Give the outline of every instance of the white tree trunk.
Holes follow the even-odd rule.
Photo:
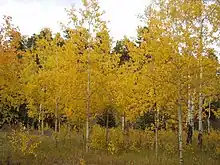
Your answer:
[[[58,144],[58,134],[57,136],[58,130],[58,112],[59,108],[58,103],[58,99],[56,99],[56,103],[55,116],[55,144],[57,148]]]
[[[56,98],[56,104],[55,117],[55,133],[59,132],[58,131],[58,100]]]
[[[183,143],[182,145],[183,141],[182,122],[182,112],[181,97],[181,84],[180,79],[179,77],[178,88],[178,141],[179,157],[179,164],[182,165],[183,165]]]
[[[42,104],[40,104],[39,107],[39,111],[40,111],[39,115],[38,124],[38,130],[40,134],[41,124],[41,116],[42,108]]]
[[[42,115],[41,122],[41,134],[44,135],[44,114],[42,110],[42,114],[41,117]]]
[[[87,114],[86,121],[86,152],[88,152],[89,148],[89,117]]]
[[[211,130],[210,126],[210,122],[211,110],[211,100],[210,98],[209,103],[208,116],[207,120],[208,130],[208,134],[210,134]]]
[[[187,123],[190,124],[191,118],[192,102],[191,94],[192,93],[188,92],[188,116]]]
[[[61,127],[61,119],[59,115],[58,120],[58,130],[60,133]]]
[[[194,131],[194,118],[195,104],[195,92],[196,94],[195,89],[192,96],[191,109],[191,120],[192,124],[191,122],[192,126],[192,131]]]
[[[179,149],[179,164],[182,165],[183,165],[183,148],[182,143],[183,139],[182,126],[182,113],[181,104],[179,100],[178,111],[178,135]]]
[[[202,88],[202,84],[201,83],[203,74],[202,73],[202,67],[200,67],[200,85],[199,100],[199,111],[198,115],[199,123],[199,129],[198,140],[198,144],[201,148],[202,144],[203,129],[202,116],[203,105],[203,101],[202,90],[201,92]]]
[[[91,86],[90,87],[91,83],[91,77],[90,62],[90,53],[88,53],[87,58],[88,65],[87,76],[87,106],[86,121],[86,152],[88,152],[89,148],[89,126],[90,110],[90,102],[91,88],[90,90]],[[89,33],[90,31],[90,23],[89,25]]]
[[[121,123],[122,121],[121,125],[122,123],[122,132],[126,131],[125,130],[125,114],[124,112],[121,118]]]
[[[193,122],[194,122],[193,119],[193,110],[194,106],[193,103],[194,105],[193,101],[193,97],[191,93],[190,92],[189,90],[188,103],[188,112],[187,127],[187,144],[192,144],[193,130],[194,125]],[[190,87],[189,88],[190,90]]]
[[[198,144],[201,148],[202,147],[203,137],[203,127],[202,118],[203,102],[203,96],[202,92],[203,84],[202,86],[203,78],[203,68],[202,64],[203,48],[204,48],[203,45],[203,29],[204,25],[203,27],[204,20],[205,20],[203,16],[203,11],[202,13],[201,11],[200,23],[199,21],[200,25],[200,29],[199,42],[199,46],[198,57],[200,70],[199,79],[199,110],[198,114],[199,124],[199,129],[198,140]],[[202,5],[201,4],[200,9],[202,12]]]
[[[156,160],[158,157],[158,135],[159,121],[159,107],[158,106],[154,107],[156,108],[155,121],[155,150]]]

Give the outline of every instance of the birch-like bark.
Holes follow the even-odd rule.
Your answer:
[[[189,90],[188,103],[188,113],[187,128],[187,139],[186,143],[188,144],[192,144],[193,130],[193,112],[192,114],[193,109],[192,102],[193,102],[192,100],[192,96]],[[190,86],[189,89],[190,91]]]
[[[41,135],[44,135],[44,114],[42,110],[41,119]]]
[[[209,101],[208,115],[207,120],[208,130],[208,134],[210,134],[211,130],[210,126],[210,122],[211,110],[211,98]]]
[[[90,103],[91,87],[91,77],[90,62],[90,50],[89,51],[87,57],[88,66],[87,73],[87,107],[86,122],[86,152],[88,152],[89,148],[89,126],[90,110]],[[89,21],[89,31],[90,33],[90,28],[91,24]],[[90,48],[90,46],[89,44],[89,50]]]
[[[202,147],[203,139],[203,127],[202,118],[203,102],[202,86],[203,76],[203,70],[202,63],[203,47],[203,25],[205,18],[203,17],[203,13],[201,12],[200,24],[200,28],[199,43],[199,53],[198,51],[199,63],[200,70],[199,79],[199,110],[198,114],[199,124],[198,143],[199,146]],[[202,12],[202,7],[200,9]]]
[[[88,152],[89,148],[89,117],[90,107],[89,98],[87,101],[87,110],[86,123],[86,152]],[[88,88],[87,91],[88,93]]]
[[[203,102],[203,98],[202,93],[201,89],[202,91],[202,86],[201,82],[203,74],[202,73],[202,67],[200,67],[200,85],[199,100],[199,111],[198,115],[199,123],[199,129],[198,140],[198,144],[201,148],[202,147],[203,137],[203,127],[202,118]]]
[[[56,98],[56,103],[55,116],[55,133],[59,132],[58,131],[58,107],[59,109],[58,104],[58,100]]]
[[[178,91],[178,141],[179,147],[178,145],[179,153],[179,164],[182,165],[183,165],[183,143],[182,145],[183,141],[183,137],[182,122],[182,112],[181,97],[181,83],[179,79],[178,88],[179,88]]]
[[[57,149],[58,143],[57,135],[58,131],[58,109],[59,111],[58,103],[58,99],[56,99],[56,103],[55,116],[55,144]]]
[[[193,130],[192,134],[194,131],[194,118],[195,104],[195,92],[196,94],[195,89],[193,92],[191,106],[191,116],[192,124],[191,122],[192,126],[192,132]]]
[[[58,120],[58,132],[60,132],[61,128],[61,120],[60,122],[61,119],[59,115]]]
[[[42,108],[42,104],[40,104],[39,107],[39,112],[40,110],[38,121],[38,130],[40,134],[41,128],[41,118]]]
[[[123,133],[125,130],[125,114],[124,112],[121,118],[122,130]]]
[[[178,129],[179,127],[178,131],[178,135],[179,147],[179,164],[182,165],[183,165],[183,150],[182,143],[183,139],[182,126],[182,109],[181,104],[179,99],[178,112]]]
[[[158,157],[158,135],[159,121],[159,106],[154,107],[156,108],[155,119],[155,150],[156,160]]]

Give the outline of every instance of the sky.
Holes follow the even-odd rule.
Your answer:
[[[0,24],[2,21],[3,15],[7,15],[12,16],[13,23],[18,26],[22,34],[27,35],[32,35],[33,33],[37,33],[43,28],[47,27],[51,28],[54,33],[60,31],[60,27],[59,22],[67,23],[68,18],[64,8],[70,8],[72,3],[77,5],[75,6],[81,6],[81,0],[0,0]],[[108,26],[111,35],[115,40],[122,39],[125,35],[129,37],[135,37],[137,26],[141,23],[137,17],[138,14],[143,13],[146,6],[149,5],[151,0],[99,0],[101,8],[107,13],[104,16],[105,20],[110,22]]]

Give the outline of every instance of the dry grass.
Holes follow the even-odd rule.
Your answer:
[[[82,164],[91,165],[157,165],[174,165],[178,164],[178,155],[176,145],[176,138],[175,134],[161,132],[159,142],[159,150],[158,159],[155,158],[154,150],[147,148],[142,148],[138,151],[127,150],[126,152],[122,152],[114,154],[107,153],[104,149],[91,149],[89,153],[85,153],[83,145],[82,136],[79,134],[73,134],[72,137],[64,137],[60,136],[58,142],[57,147],[53,138],[54,137],[39,136],[39,138],[42,142],[37,150],[37,156],[35,157],[32,155],[24,155],[20,152],[14,152],[11,146],[5,137],[5,134],[1,133],[0,137],[4,138],[3,150],[1,151],[0,158],[0,164],[23,165],[84,165]],[[209,135],[209,140],[205,134],[204,138],[204,142],[206,140],[211,144],[206,144],[207,142],[204,143],[204,148],[201,150],[197,148],[196,143],[189,147],[189,146],[184,145],[184,164],[189,165],[220,165],[220,157],[215,153],[214,148],[220,143],[214,139],[212,144],[211,138],[217,138],[220,133],[215,133],[214,135]],[[147,141],[149,138],[145,137],[147,139],[141,139]],[[131,138],[135,138],[135,136],[131,136]],[[207,147],[210,145],[210,148]],[[194,140],[196,140],[196,136]]]

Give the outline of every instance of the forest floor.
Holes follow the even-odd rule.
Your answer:
[[[54,136],[45,136],[25,134],[20,134],[20,141],[23,145],[18,146],[18,138],[16,138],[18,134],[12,134],[8,132],[0,132],[0,164],[15,165],[178,165],[178,152],[175,140],[177,139],[175,136],[167,137],[168,141],[165,143],[173,144],[173,148],[169,145],[164,146],[160,145],[157,159],[155,156],[155,150],[148,148],[143,148],[136,151],[129,150],[116,153],[113,154],[103,149],[92,149],[86,154],[85,149],[82,139],[83,136],[79,133],[75,133],[71,137],[63,136],[56,141]],[[214,139],[212,144],[210,142],[210,149],[193,149],[194,147],[190,149],[185,146],[186,148],[184,151],[184,165],[220,165],[220,156],[216,154],[216,142]],[[214,136],[220,136],[219,132]],[[33,142],[32,148],[29,143]],[[42,142],[37,147],[38,142]],[[209,141],[209,139],[203,139]]]

